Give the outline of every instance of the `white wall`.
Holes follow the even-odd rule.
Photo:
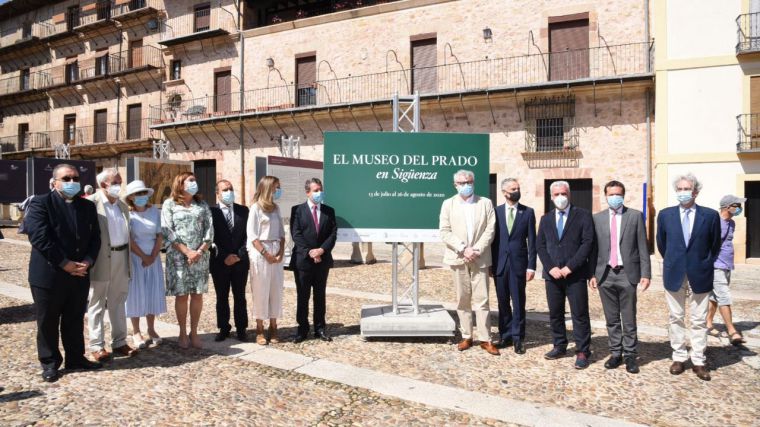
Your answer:
[[[667,0],[667,55],[669,59],[679,59],[728,55],[734,55],[737,38],[736,17],[741,14],[741,0]]]

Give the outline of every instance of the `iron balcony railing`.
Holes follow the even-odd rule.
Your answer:
[[[185,100],[175,99],[166,104],[152,106],[150,115],[154,125],[249,113],[377,101],[390,99],[395,94],[411,94],[418,90],[422,95],[438,95],[540,85],[546,83],[618,77],[649,74],[652,68],[652,45],[644,42],[553,53],[526,55],[505,58],[451,63],[433,67],[400,70],[317,81],[309,85],[289,84],[240,92],[212,95]]]
[[[760,13],[751,13],[741,15],[736,18],[737,28],[737,38],[736,53],[739,54],[760,51]]]
[[[354,9],[399,1],[399,0],[324,0],[313,3],[306,3],[296,6],[282,8],[273,7],[265,10],[264,22],[259,22],[259,27],[272,25],[284,22],[288,22],[296,20]]]
[[[114,19],[118,19],[132,13],[151,8],[156,10],[160,9],[161,4],[160,4],[159,0],[131,0],[127,1],[114,1],[111,10],[111,14]]]
[[[3,96],[30,91],[43,89],[51,85],[51,79],[49,74],[45,72],[32,72],[27,74],[22,71],[14,76],[8,77],[0,80],[0,96]]]
[[[137,71],[148,68],[158,68],[162,66],[162,58],[160,50],[152,46],[144,46],[137,48],[127,50],[114,54],[107,55],[106,57],[96,58],[94,66],[79,69],[79,75],[77,80],[83,80],[122,74]]]
[[[737,116],[737,131],[738,135],[737,148],[737,152],[745,152],[760,151],[760,114],[743,114]]]
[[[110,1],[97,0],[91,9],[87,10],[80,9],[78,16],[77,22],[75,22],[75,28],[80,28],[92,25],[93,24],[110,20],[112,16],[111,10],[112,6]]]
[[[44,22],[35,22],[0,31],[0,48],[11,46],[28,40],[37,39],[44,39],[67,31],[66,23],[54,24],[50,21]]]
[[[80,145],[87,144],[109,144],[123,142],[127,142],[151,139],[153,134],[149,127],[149,119],[139,119],[141,120],[128,121],[113,123],[106,123],[99,125],[81,126],[77,127],[75,133],[76,137],[74,141],[68,143],[72,145],[76,144]]]
[[[525,144],[525,152],[530,153],[562,152],[575,151],[579,149],[579,135],[578,130],[574,125],[574,117],[554,117],[552,118],[542,118],[526,121]]]
[[[27,132],[23,134],[4,137],[0,139],[0,145],[3,153],[8,153],[36,149],[41,149],[50,148],[47,135],[45,132]]]
[[[175,39],[179,39],[197,34],[208,32],[231,33],[236,31],[236,25],[234,15],[229,11],[223,8],[217,6],[197,9],[194,12],[172,18],[161,23],[161,43],[170,42]]]

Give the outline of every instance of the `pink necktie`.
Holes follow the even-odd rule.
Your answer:
[[[616,211],[613,210],[612,213],[610,225],[610,256],[609,265],[613,268],[618,267],[618,246],[617,248],[618,241],[616,221]]]
[[[312,208],[312,211],[313,219],[315,226],[315,228],[318,232],[319,227],[319,223],[317,213],[317,207],[315,204]]]

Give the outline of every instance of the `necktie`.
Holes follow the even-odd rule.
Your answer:
[[[511,234],[514,223],[514,208],[509,208],[509,214],[507,220],[507,226],[509,234]]]
[[[564,218],[565,212],[560,210],[559,214],[560,216],[557,224],[557,228],[558,238],[561,239],[563,234],[564,226]]]
[[[690,210],[686,209],[684,213],[684,217],[682,223],[682,229],[684,237],[684,242],[686,246],[688,246],[690,238],[690,217],[689,219]]]
[[[610,224],[610,254],[609,265],[613,268],[618,267],[618,235],[616,219],[616,212],[613,209]]]
[[[232,213],[230,208],[228,208],[225,213],[225,217],[228,229],[231,231],[232,231],[234,226],[233,224]]]
[[[313,206],[312,207],[312,213],[313,219],[315,226],[315,228],[318,232],[319,228],[319,222],[317,212],[317,206],[315,205]]]

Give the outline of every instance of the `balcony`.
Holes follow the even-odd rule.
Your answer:
[[[28,132],[22,135],[16,135],[0,138],[0,151],[4,156],[11,153],[39,150],[47,149],[51,147],[48,143],[49,139],[46,132]]]
[[[248,116],[264,113],[305,110],[318,108],[376,103],[390,100],[396,94],[409,94],[419,91],[423,99],[470,94],[484,94],[492,92],[561,87],[599,83],[619,83],[625,80],[652,80],[652,46],[647,43],[635,43],[555,53],[526,55],[504,58],[452,63],[428,68],[406,69],[326,80],[320,80],[308,85],[291,84],[252,90],[184,100],[177,99],[165,105],[151,106],[152,127],[157,128],[172,124],[214,120],[221,117]]]
[[[196,9],[193,13],[169,19],[161,23],[161,39],[158,44],[168,47],[197,40],[223,35],[227,35],[236,31],[235,16],[229,11],[220,7],[208,8]]]
[[[15,76],[5,78],[0,80],[0,98],[5,98],[11,96],[16,97],[20,95],[24,95],[24,97],[37,95],[46,88],[52,85],[51,77],[48,73],[40,71],[26,74],[22,72]]]
[[[35,45],[41,41],[49,42],[57,38],[63,37],[71,33],[68,30],[65,22],[58,24],[54,24],[51,22],[36,22],[24,25],[4,31],[0,35],[0,54]]]
[[[86,5],[81,8],[78,15],[74,21],[74,30],[79,32],[93,30],[110,25],[112,16],[112,5],[110,1],[97,0],[97,2]]]
[[[736,18],[737,28],[737,37],[736,54],[739,55],[760,52],[760,13],[751,13],[741,15]]]
[[[261,27],[318,16],[387,3],[396,2],[400,0],[317,0],[319,1],[293,6],[293,2],[275,1],[269,6],[264,6],[263,21],[259,21],[257,27]]]
[[[160,4],[158,0],[115,0],[111,8],[111,15],[113,20],[122,21],[147,15],[155,14],[160,8]]]
[[[738,135],[737,148],[737,153],[749,153],[760,152],[760,114],[743,114],[737,116],[737,131]]]

